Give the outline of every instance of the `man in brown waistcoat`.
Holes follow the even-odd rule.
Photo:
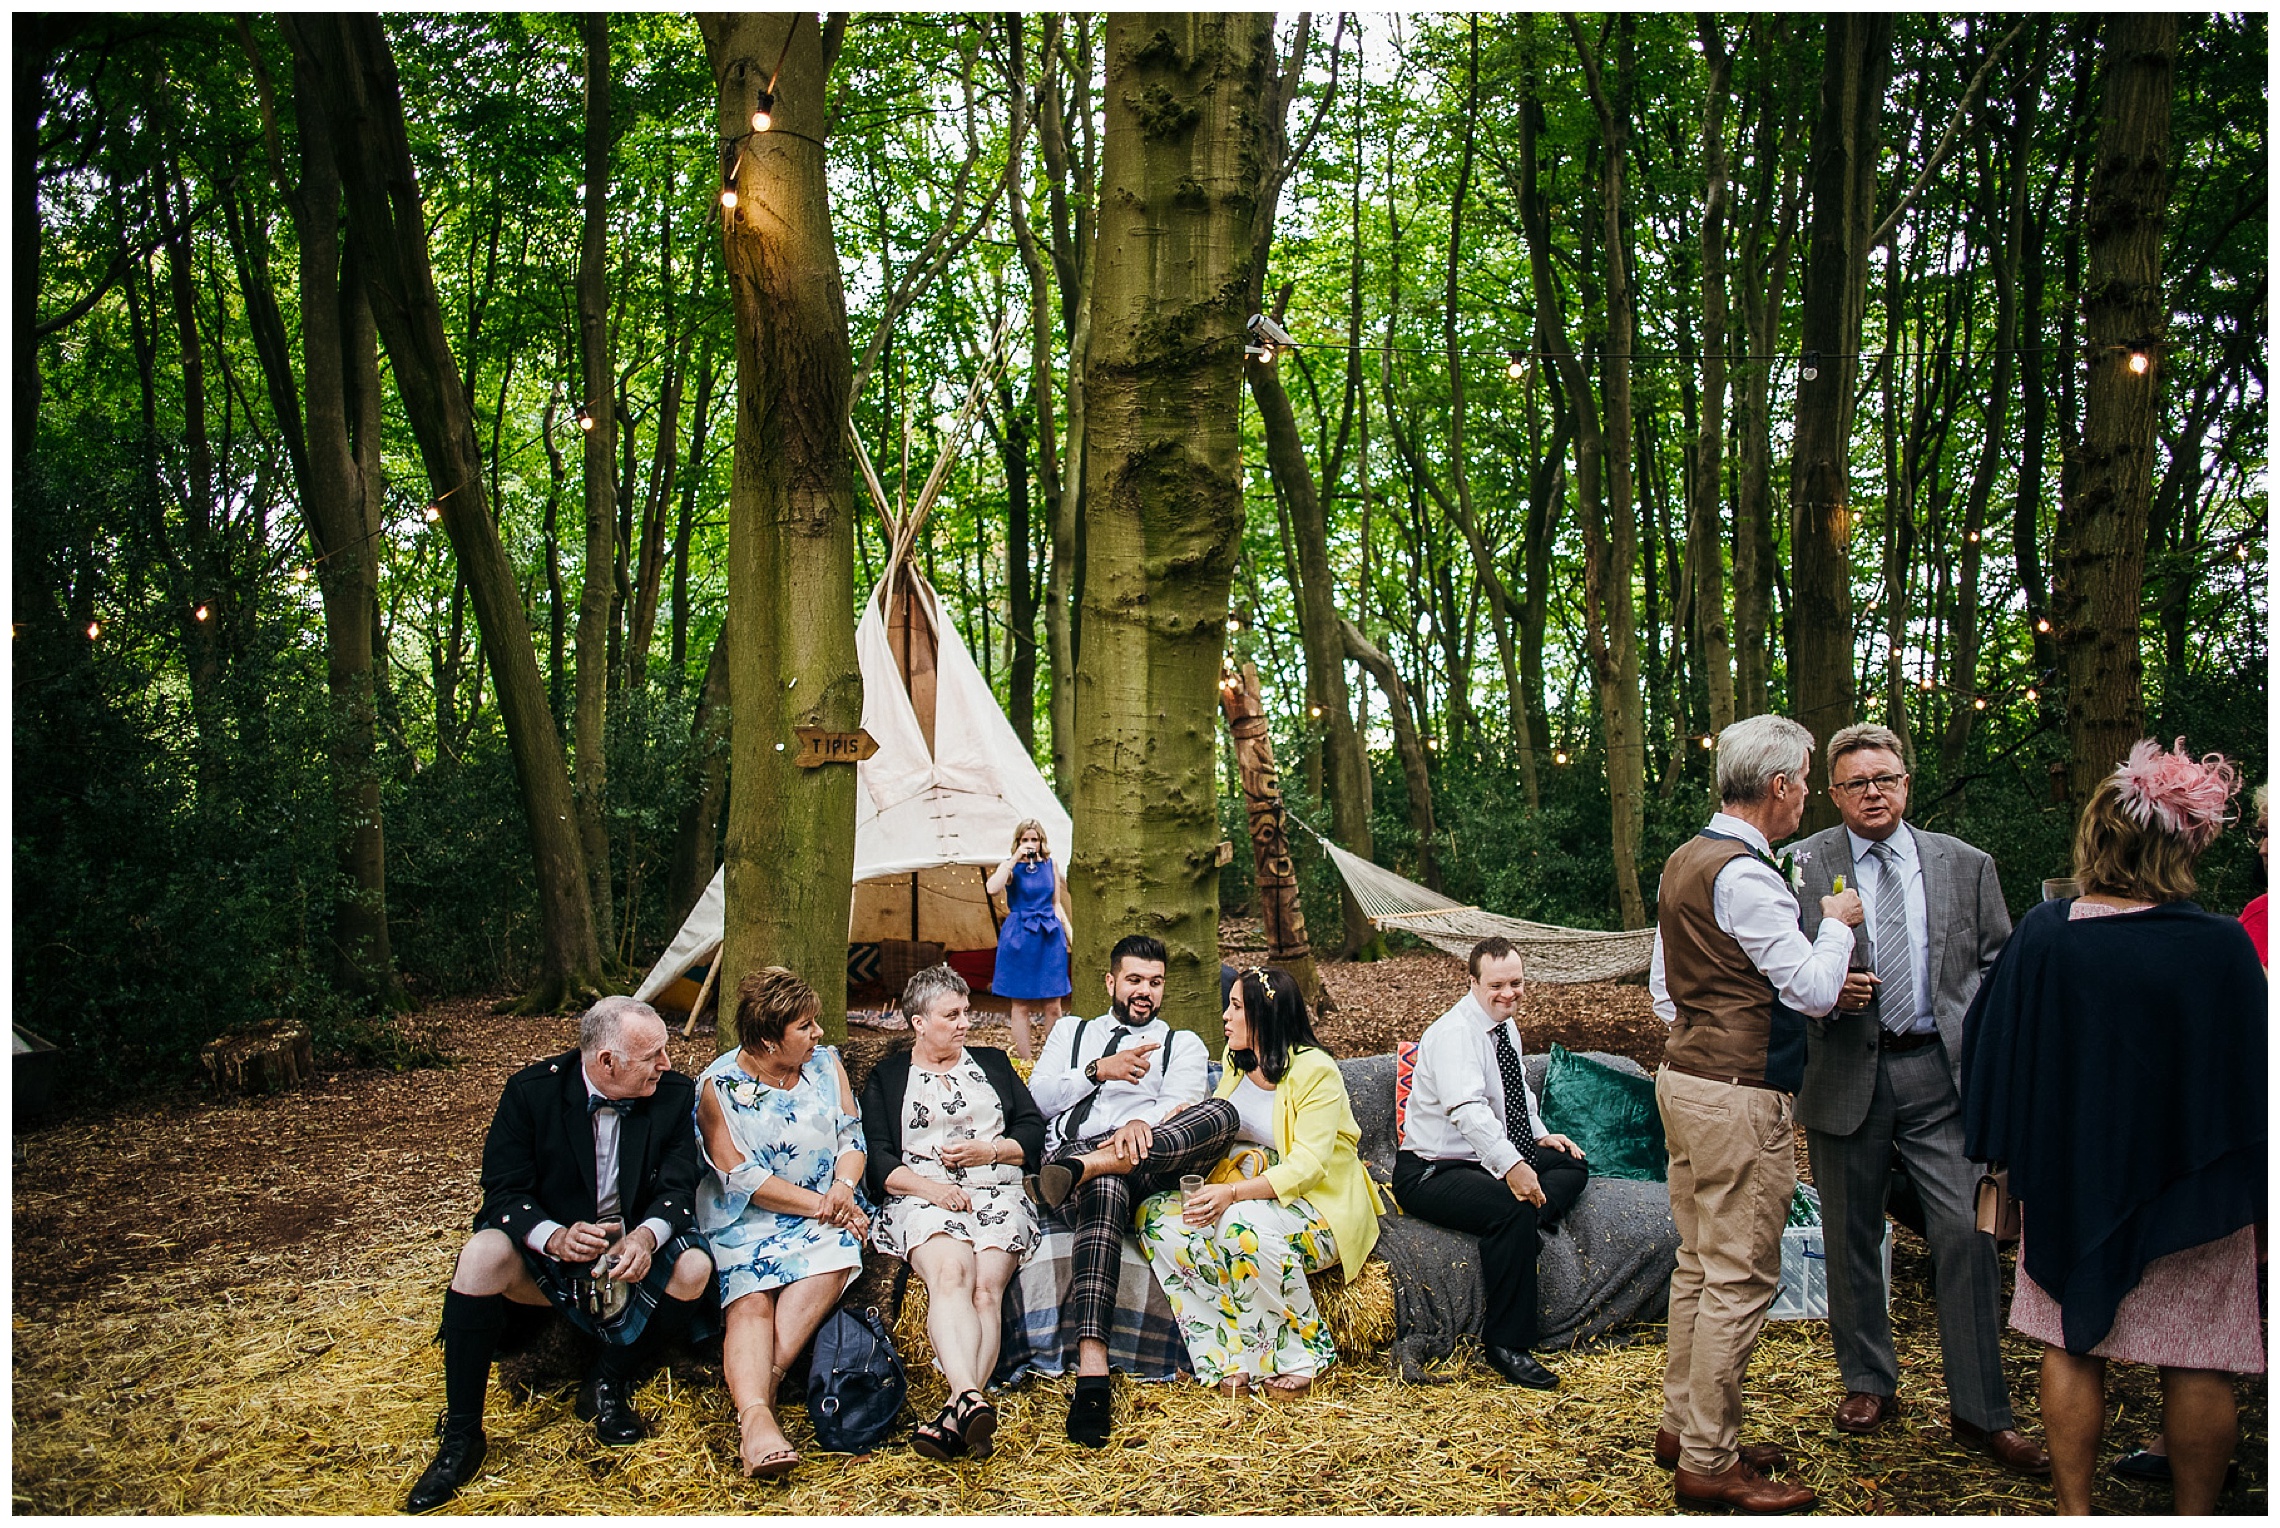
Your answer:
[[[1654,1007],[1672,1031],[1655,1085],[1669,1153],[1669,1191],[1681,1244],[1669,1294],[1669,1347],[1656,1458],[1673,1469],[1677,1502],[1683,1507],[1790,1513],[1815,1504],[1811,1490],[1767,1477],[1788,1463],[1777,1447],[1738,1447],[1742,1377],[1778,1285],[1781,1232],[1795,1184],[1794,1101],[1806,1057],[1806,1018],[1828,1015],[1843,991],[1863,904],[1853,890],[1823,898],[1818,937],[1809,940],[1798,927],[1793,889],[1771,858],[1771,844],[1795,834],[1804,810],[1812,735],[1793,720],[1767,715],[1736,722],[1719,736],[1717,771],[1722,807],[1702,833],[1675,852],[1664,867],[1649,984]]]

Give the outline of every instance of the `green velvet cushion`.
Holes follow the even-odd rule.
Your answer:
[[[1583,1149],[1591,1173],[1600,1177],[1663,1182],[1667,1176],[1667,1149],[1652,1078],[1626,1073],[1572,1052],[1553,1041],[1548,1048],[1548,1060],[1539,1106],[1548,1131],[1567,1136]]]

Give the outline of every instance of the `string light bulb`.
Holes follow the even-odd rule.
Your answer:
[[[193,618],[198,622],[203,623],[209,619],[211,613],[208,604],[201,603],[193,610]]]
[[[1308,708],[1308,714],[1311,719],[1319,719],[1323,714],[1322,708],[1318,705],[1313,705]]]
[[[1818,350],[1809,350],[1804,353],[1800,372],[1801,380],[1809,382],[1817,380],[1819,373],[1819,364],[1820,356]]]
[[[432,524],[438,522],[441,518],[440,504],[431,502],[423,509],[423,516],[426,522]]]
[[[85,628],[85,634],[91,642],[99,639],[102,631],[101,622],[91,620]]]
[[[720,194],[719,201],[722,208],[731,211],[737,207],[739,200],[738,191],[732,186],[724,186]]]
[[[2024,693],[2024,698],[2030,703],[2034,703],[2039,701],[2039,691],[2033,687],[2028,687]]]
[[[1569,761],[1569,755],[1564,751],[1555,752],[1555,764],[1565,766]]]
[[[310,569],[305,566],[296,566],[291,573],[291,580],[297,584],[305,584],[310,576]]]
[[[2150,370],[2151,358],[2147,352],[2141,349],[2134,349],[2130,352],[2127,362],[2128,369],[2135,375],[2144,375]]]
[[[762,133],[769,131],[772,126],[772,112],[775,101],[774,95],[769,91],[764,89],[758,93],[755,108],[750,117],[750,125],[753,132]]]
[[[1934,689],[1934,683],[1928,676],[1919,682],[1919,689],[1928,693]]]
[[[1983,711],[1987,709],[1987,702],[1985,697],[1975,697],[1973,701],[1973,708],[1978,711]]]
[[[579,403],[574,410],[575,422],[581,431],[590,432],[596,427],[595,415],[585,403]]]
[[[2052,630],[2051,623],[2047,617],[2040,617],[2036,620],[2035,628],[2038,633],[2047,634]]]
[[[1525,369],[1522,359],[1518,353],[1514,353],[1508,360],[1506,368],[1506,376],[1513,381],[1519,381],[1523,379]]]
[[[1975,544],[1980,541],[1980,533],[1977,529],[1967,530],[1967,541]]]

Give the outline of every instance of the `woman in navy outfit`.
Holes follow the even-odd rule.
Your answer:
[[[1017,1054],[1026,1061],[1034,1058],[1032,1018],[1042,1019],[1041,1036],[1059,1017],[1061,1000],[1070,994],[1069,955],[1071,928],[1064,880],[1051,855],[1042,824],[1032,818],[1016,825],[1012,854],[987,877],[988,892],[1006,896],[1008,913],[1001,928],[992,991],[1011,1000],[1011,1025]]]

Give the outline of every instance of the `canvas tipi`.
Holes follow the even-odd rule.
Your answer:
[[[867,598],[855,635],[864,687],[863,727],[879,745],[876,754],[858,764],[854,881],[848,940],[856,950],[914,943],[938,945],[972,976],[987,974],[987,958],[956,958],[995,951],[1000,913],[984,887],[989,870],[1008,855],[1017,823],[1032,818],[1042,823],[1059,862],[1068,863],[1071,820],[1037,768],[910,554],[952,457],[979,406],[983,381],[978,381],[915,505],[899,511],[888,499],[857,436],[850,432],[866,484],[887,528],[889,567]],[[722,942],[725,873],[719,871],[635,996],[693,1008],[697,1001],[694,983],[676,1004],[669,994],[694,968],[711,964]]]

